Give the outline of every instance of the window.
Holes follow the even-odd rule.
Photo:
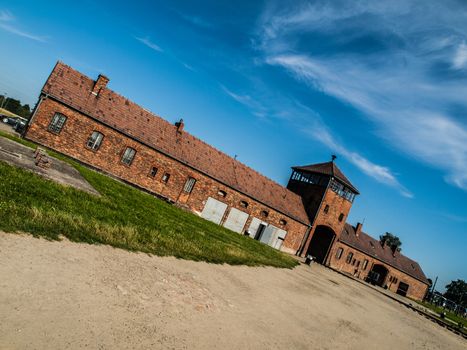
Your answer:
[[[262,212],[261,210],[261,216],[265,218],[267,218],[269,214],[267,211],[263,210]]]
[[[360,265],[360,260],[358,260],[356,265],[357,269]]]
[[[248,207],[248,203],[245,201],[240,201],[240,206],[244,208],[247,208]]]
[[[326,213],[326,215],[329,211],[329,205],[326,205],[324,209],[324,213]]]
[[[48,130],[52,132],[57,134],[60,133],[67,119],[64,115],[59,113],[55,113],[48,127]]]
[[[94,131],[90,136],[87,142],[87,147],[91,149],[91,150],[95,150],[95,151],[99,149],[101,145],[104,135],[101,133],[97,131]]]
[[[165,172],[161,180],[162,182],[166,183],[168,182],[170,178],[170,174],[166,173]]]
[[[343,248],[338,248],[336,255],[336,259],[339,260],[341,257],[343,252]]]
[[[354,266],[356,262],[356,260],[354,257],[352,261],[352,266]]]
[[[287,223],[288,222],[284,219],[282,219],[279,221],[280,225],[285,226]]]
[[[346,259],[346,263],[349,263],[347,264],[351,263],[353,257],[353,253],[351,252],[350,251]]]
[[[338,222],[342,222],[344,218],[344,214],[342,212],[339,216],[338,220],[340,221]]]
[[[187,193],[191,193],[196,182],[196,180],[195,179],[190,177],[186,182],[183,190]]]
[[[149,173],[150,178],[151,177],[155,177],[158,171],[158,168],[156,167],[152,167]]]
[[[129,166],[132,162],[134,158],[136,153],[135,149],[131,148],[132,147],[127,147],[124,152],[121,161],[122,163]]]
[[[368,264],[368,260],[366,258],[363,263],[362,268],[364,270],[366,270]]]
[[[224,196],[225,198],[227,193],[225,191],[221,190],[219,190],[218,193],[219,196],[224,198]]]

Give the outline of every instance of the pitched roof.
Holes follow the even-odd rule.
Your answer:
[[[419,264],[416,262],[396,251],[394,255],[391,249],[387,246],[383,247],[379,241],[365,233],[361,232],[357,237],[356,230],[351,224],[346,223],[339,240],[345,244],[353,247],[368,255],[392,266],[398,270],[424,283],[428,284],[428,281]]]
[[[296,166],[292,168],[295,170],[299,170],[308,172],[312,172],[326,175],[334,177],[338,179],[357,194],[360,194],[356,187],[352,185],[350,181],[347,178],[337,166],[334,161],[329,161],[329,162],[313,164],[305,166]]]
[[[105,88],[101,90],[98,97],[91,94],[95,81],[59,61],[42,89],[43,93],[47,94],[66,104],[135,139],[174,158],[183,163],[223,183],[280,212],[305,224],[309,224],[309,220],[302,203],[301,197],[231,157],[184,131],[179,133],[176,126],[157,116],[109,89]]]

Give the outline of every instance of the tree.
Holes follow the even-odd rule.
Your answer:
[[[454,281],[450,281],[452,282],[445,286],[446,292],[444,293],[444,297],[464,307],[464,308],[467,307],[467,283],[463,280],[457,279],[459,280]]]
[[[402,243],[398,237],[393,234],[387,231],[384,235],[380,235],[380,241],[383,246],[386,244],[387,245],[395,252],[396,251],[401,251],[401,247]]]
[[[0,106],[9,111],[24,118],[29,119],[31,112],[30,106],[28,104],[22,105],[20,101],[9,97],[0,96]]]

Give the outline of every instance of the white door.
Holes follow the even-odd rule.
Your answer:
[[[277,228],[272,225],[270,225],[266,227],[263,233],[260,238],[260,241],[263,243],[270,245],[274,234]]]
[[[254,239],[255,238],[259,228],[262,223],[265,226],[269,225],[268,224],[257,218],[253,218],[248,229],[250,232],[250,237]]]
[[[219,225],[227,208],[227,204],[224,203],[210,197],[208,197],[208,199],[203,210],[201,214],[201,218],[202,217]]]
[[[233,207],[230,211],[228,216],[226,220],[223,225],[225,227],[233,231],[238,233],[242,233],[244,227],[246,222],[248,219],[249,215]]]
[[[278,228],[275,231],[271,241],[271,246],[278,250],[280,249],[283,242],[287,233],[286,231]]]

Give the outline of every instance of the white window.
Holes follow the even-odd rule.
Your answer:
[[[164,173],[164,174],[161,180],[162,180],[162,182],[166,183],[168,182],[170,178],[170,174],[166,173]]]
[[[48,130],[52,132],[57,134],[60,133],[67,119],[64,115],[59,113],[55,113],[48,127]]]
[[[189,193],[191,193],[196,182],[196,180],[195,179],[190,177],[186,182],[184,188],[184,192]]]
[[[97,150],[99,149],[103,139],[104,135],[99,132],[95,131],[94,131],[89,138],[87,142],[87,147],[93,150]]]
[[[127,147],[124,152],[121,160],[122,162],[123,163],[129,166],[132,162],[135,156],[136,152],[136,150],[130,147]]]

